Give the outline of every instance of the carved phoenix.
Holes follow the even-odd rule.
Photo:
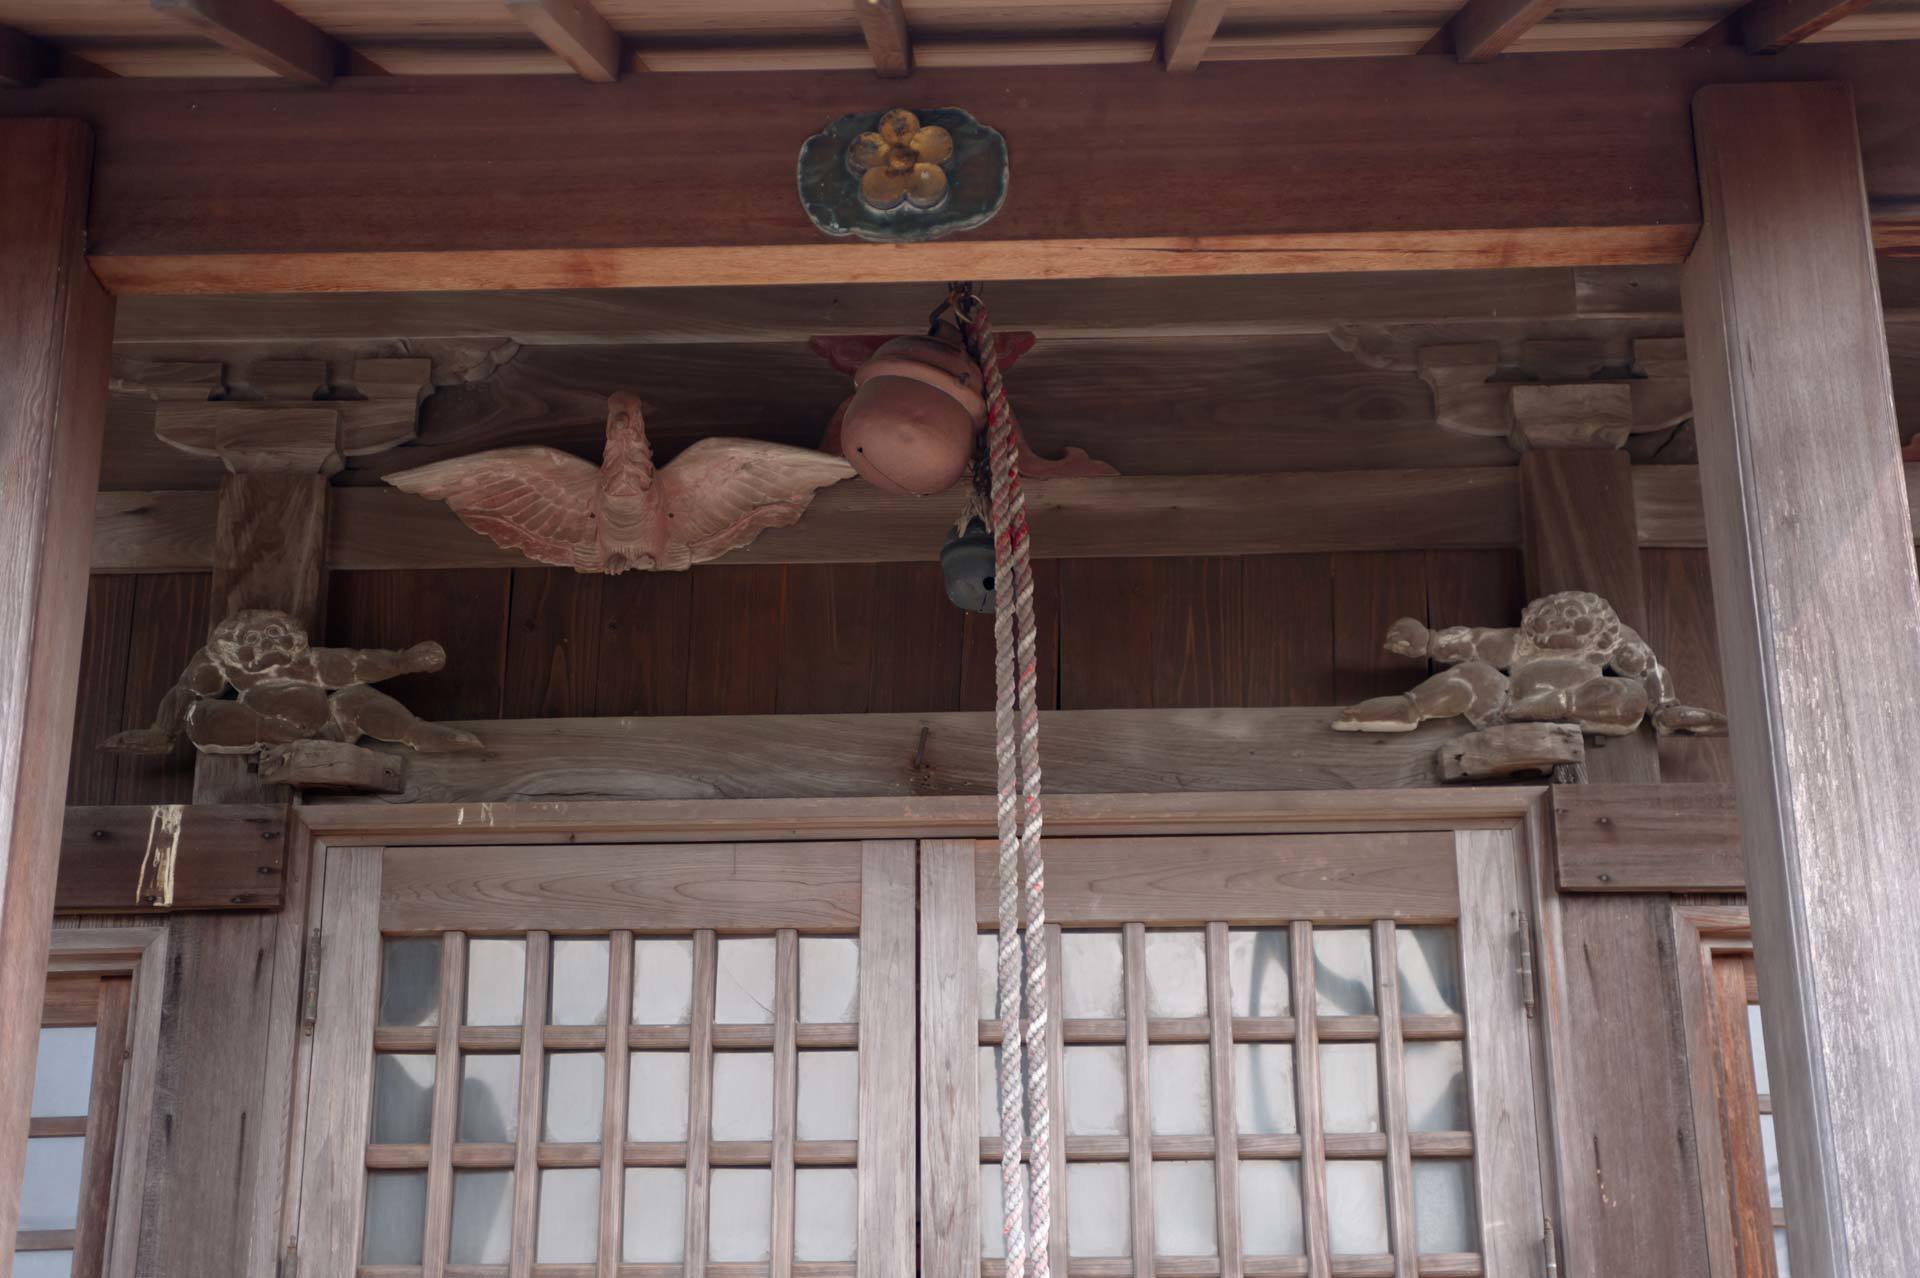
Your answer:
[[[764,441],[712,437],[695,443],[665,467],[655,469],[638,396],[620,391],[609,398],[606,450],[599,466],[552,448],[533,446],[500,449],[407,470],[385,477],[398,489],[445,502],[470,527],[501,545],[537,560],[585,572],[618,574],[629,570],[683,570],[752,542],[764,529],[794,524],[820,489],[855,474],[841,456]]]

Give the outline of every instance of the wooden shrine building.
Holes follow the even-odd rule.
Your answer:
[[[1002,1171],[1052,1183],[1046,1273],[1071,1278],[1891,1278],[1920,1273],[1920,590],[1907,474],[1920,431],[1920,7],[1911,0],[1405,0],[0,0],[0,1278],[1026,1278],[1007,1256]],[[895,493],[880,402],[937,404],[967,450],[996,396],[959,334],[1000,371],[1025,444],[1047,867],[1042,1091],[1055,1139],[1021,1166],[996,1075],[1024,1021],[995,957],[995,619],[949,603],[941,563],[968,490]],[[975,304],[928,320],[968,280],[1002,339],[982,347]]]

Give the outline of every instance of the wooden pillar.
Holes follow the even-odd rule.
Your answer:
[[[1914,779],[1920,726],[1920,599],[1854,115],[1845,85],[1793,83],[1705,88],[1695,98],[1695,126],[1706,226],[1683,271],[1683,298],[1701,456],[1700,470],[1732,730],[1732,744],[1789,1227],[1795,1278],[1851,1278],[1920,1272],[1920,1159],[1913,1146],[1920,1119],[1920,789]]]
[[[75,120],[0,121],[0,1240],[11,1240],[16,1227],[34,1060],[61,831],[88,579],[92,517],[109,377],[113,303],[85,265],[84,234],[91,147],[89,129]],[[0,1244],[0,1278],[11,1271],[11,1245]]]

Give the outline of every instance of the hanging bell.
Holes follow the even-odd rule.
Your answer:
[[[968,519],[964,529],[951,532],[941,551],[940,559],[948,598],[955,606],[970,612],[988,614],[995,612],[995,563],[993,539],[982,518],[974,516]]]
[[[967,353],[957,325],[946,316],[931,336],[898,337],[881,346],[853,375],[857,389],[838,417],[840,451],[862,476],[884,490],[925,496],[948,489],[964,475],[975,436],[987,416],[980,370]]]

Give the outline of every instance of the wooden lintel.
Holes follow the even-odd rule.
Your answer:
[[[507,720],[464,723],[487,743],[481,754],[414,755],[408,762],[406,801],[425,803],[595,799],[794,798],[988,794],[994,790],[993,715],[982,711],[927,714],[784,715]],[[1410,734],[1379,737],[1331,731],[1334,708],[1043,711],[1042,750],[1049,793],[1167,793],[1200,787],[1221,791],[1394,789],[1437,785],[1436,747],[1468,728],[1463,722],[1431,723]],[[309,796],[309,803],[333,802],[331,796]]]
[[[883,77],[895,78],[906,76],[912,72],[913,58],[905,11],[901,0],[852,0],[876,73]]]
[[[288,80],[321,88],[332,82],[342,61],[343,48],[323,31],[273,0],[150,0],[154,10],[170,14],[199,29],[226,48],[256,62]]]
[[[1742,44],[1749,53],[1775,53],[1804,40],[1837,21],[1865,7],[1870,0],[1751,0],[1731,15],[1730,21]]]
[[[1450,22],[1449,31],[1455,55],[1461,62],[1482,62],[1496,57],[1559,6],[1559,0],[1470,0]]]
[[[1559,890],[1571,892],[1744,893],[1746,877],[1732,787],[1726,784],[1560,784],[1551,788]]]
[[[284,900],[287,812],[283,805],[139,805],[71,806],[66,809],[55,901],[57,914],[227,910],[278,910]]]
[[[623,48],[621,38],[587,0],[506,0],[507,6],[544,44],[586,80],[598,83],[610,83],[619,79],[622,71]]]

